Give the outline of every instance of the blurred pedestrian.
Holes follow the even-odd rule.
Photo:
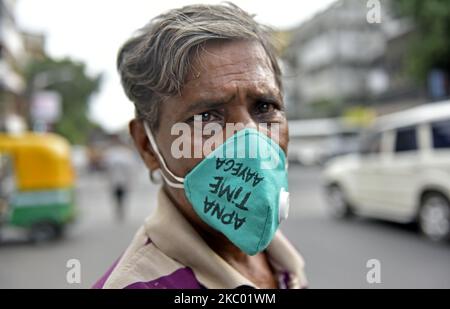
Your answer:
[[[135,157],[131,149],[126,144],[122,142],[118,136],[113,136],[112,143],[105,151],[103,155],[103,162],[106,168],[106,175],[112,198],[114,199],[115,215],[117,220],[122,222],[125,218],[125,211],[127,198],[129,194],[131,181],[132,181],[132,169],[133,171]]]

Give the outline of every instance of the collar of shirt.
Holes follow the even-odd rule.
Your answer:
[[[158,205],[153,215],[147,219],[144,226],[147,235],[155,245],[166,255],[182,264],[191,268],[199,282],[207,288],[221,288],[226,289],[247,286],[256,288],[256,286],[241,274],[211,249],[173,204],[162,189],[158,192]],[[304,262],[301,256],[282,234],[279,230],[266,251],[269,261],[279,277],[281,285],[285,285],[286,288],[303,288],[308,285],[303,271]]]

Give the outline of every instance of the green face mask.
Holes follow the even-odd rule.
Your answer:
[[[270,138],[254,129],[245,129],[238,132],[227,140],[206,157],[187,174],[184,179],[173,174],[167,167],[158,149],[150,130],[146,127],[148,137],[166,172],[179,183],[174,183],[161,173],[167,184],[177,188],[184,188],[187,197],[199,217],[210,226],[222,233],[235,245],[249,255],[254,255],[264,250],[270,243],[281,221],[287,218],[289,206],[289,198],[286,166],[286,158],[283,150]]]

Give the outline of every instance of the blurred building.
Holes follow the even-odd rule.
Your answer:
[[[415,34],[416,29],[412,22],[405,18],[397,18],[393,16],[386,21],[386,23],[382,24],[382,28],[386,44],[384,53],[377,59],[374,64],[378,70],[382,71],[385,77],[385,86],[379,91],[372,91],[371,99],[378,114],[382,115],[392,113],[419,105],[428,101],[429,97],[426,91],[425,85],[421,85],[414,81],[414,79],[405,75],[404,66],[405,62],[406,48],[411,45],[409,43]],[[375,76],[371,76],[376,79],[370,80],[376,86],[377,81]]]
[[[14,129],[19,129],[23,121],[20,116],[23,112],[22,108],[23,106],[21,96],[25,89],[25,82],[20,73],[21,69],[21,60],[25,56],[25,51],[21,33],[16,24],[13,13],[14,7],[16,1],[10,0],[0,0],[0,103],[0,129],[6,130],[8,128]]]
[[[368,23],[367,16],[369,9],[366,1],[354,0],[339,0],[298,27],[290,31],[290,45],[284,50],[283,57],[285,72],[285,96],[289,118],[333,117],[341,115],[354,106],[368,106],[381,113],[412,106],[425,102],[424,92],[402,74],[402,66],[407,41],[414,28],[409,22],[392,17],[389,1],[381,1],[380,11],[381,23]]]
[[[14,14],[16,0],[0,0],[0,131],[23,131],[26,127],[26,120],[28,117],[29,109],[26,97],[26,81],[24,75],[24,69],[29,60],[36,58],[41,58],[45,56],[44,47],[44,36],[22,31],[16,22]]]
[[[26,53],[27,58],[30,59],[42,60],[46,57],[45,48],[45,37],[43,34],[39,33],[34,33],[23,31],[21,33],[24,46]]]

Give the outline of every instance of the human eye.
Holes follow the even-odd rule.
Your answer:
[[[259,99],[255,102],[253,110],[253,114],[258,117],[266,119],[268,118],[272,118],[278,116],[283,111],[282,104],[277,100],[269,98],[263,98]]]
[[[205,124],[208,123],[214,122],[218,122],[222,121],[223,118],[221,114],[216,111],[206,111],[194,115],[187,120],[186,122],[190,124],[195,122],[196,121],[200,121]]]
[[[262,114],[274,112],[277,108],[277,107],[274,103],[261,101],[262,102],[258,102],[256,106],[256,111],[258,114]]]

